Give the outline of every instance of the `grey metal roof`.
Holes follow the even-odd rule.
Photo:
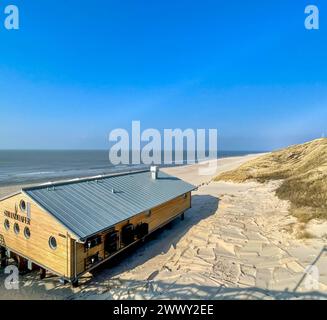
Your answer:
[[[44,185],[23,189],[23,191],[76,235],[81,239],[91,236],[133,216],[173,199],[187,192],[194,190],[195,186],[160,171],[158,173],[158,179],[152,179],[150,171],[143,171],[126,174],[122,174],[98,178],[86,179],[50,185]]]

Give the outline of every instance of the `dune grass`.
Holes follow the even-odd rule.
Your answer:
[[[305,223],[315,218],[327,219],[327,138],[322,138],[300,145],[296,145],[280,150],[271,153],[250,161],[235,170],[223,173],[214,179],[217,181],[222,180],[226,181],[241,182],[252,180],[263,182],[283,179],[282,183],[276,191],[277,196],[281,199],[290,200],[291,204],[291,211],[300,221]]]

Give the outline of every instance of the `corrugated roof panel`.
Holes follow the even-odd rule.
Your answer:
[[[131,217],[175,198],[187,192],[194,190],[196,187],[177,178],[161,172],[158,173],[158,178],[153,180],[149,171],[110,176],[108,177],[57,184],[54,187],[45,185],[37,187],[23,189],[25,192],[45,209],[59,220],[63,224],[82,239],[97,233]]]

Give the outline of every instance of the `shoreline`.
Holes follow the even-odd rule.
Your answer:
[[[64,182],[76,178],[76,176],[68,177],[62,177],[58,176],[58,178],[52,179],[46,178],[42,178],[38,180],[28,181],[21,183],[17,183],[0,186],[0,199],[20,191],[23,188],[29,187],[45,183],[52,182],[50,183],[59,182]],[[209,160],[210,163],[215,162],[223,162],[230,159],[240,159],[250,157],[256,157],[267,153],[256,153],[254,154],[250,154],[238,156],[232,156],[220,158]],[[160,168],[160,170],[167,172],[167,170],[175,168],[183,168],[183,167],[187,168],[191,166],[198,166],[209,161],[200,161],[198,163],[188,164],[176,164]],[[116,170],[113,168],[108,174],[125,173],[133,170],[132,168],[124,170]],[[81,175],[80,178],[85,178],[92,177],[92,175]]]

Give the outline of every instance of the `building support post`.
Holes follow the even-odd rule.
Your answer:
[[[0,267],[1,267],[5,268],[7,265],[7,259],[6,248],[1,246],[0,249]]]
[[[44,268],[40,267],[39,272],[39,276],[40,280],[44,279],[46,276],[46,270]]]
[[[25,274],[27,271],[28,270],[27,265],[27,260],[24,258],[18,255],[17,254],[16,259],[17,263],[19,272],[21,273],[19,274]]]
[[[72,286],[73,288],[77,288],[79,285],[79,283],[78,278],[75,278],[72,282]]]

